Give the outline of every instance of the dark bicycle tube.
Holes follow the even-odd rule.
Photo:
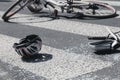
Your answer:
[[[99,36],[94,37],[96,36],[92,37],[88,36],[88,39],[91,40],[104,40],[108,38],[106,36],[102,36],[98,37]]]
[[[18,4],[24,0],[19,0],[13,4],[3,15],[2,18],[5,22],[8,22],[9,18],[18,12],[22,9],[28,4],[30,0],[26,0],[26,1],[23,6],[22,6],[15,11],[13,13],[9,14],[10,10],[11,12],[15,6],[20,5]]]

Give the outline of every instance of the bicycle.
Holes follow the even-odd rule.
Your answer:
[[[96,37],[94,36],[95,37],[90,37],[89,35],[88,39],[91,40],[98,40],[98,42],[93,42],[89,44],[94,45],[96,51],[100,51],[109,50],[118,50],[116,49],[120,48],[120,31],[116,32],[112,32],[107,26],[106,28],[109,33],[107,36]]]
[[[3,14],[2,19],[6,22],[8,22],[10,18],[11,17],[15,14],[21,10],[26,6],[32,13],[37,13],[41,12],[44,8],[49,8],[51,11],[51,7],[53,10],[53,14],[54,18],[58,17],[58,12],[67,13],[81,15],[85,17],[96,18],[104,18],[111,17],[115,15],[116,15],[116,11],[115,8],[114,8],[108,4],[106,3],[98,2],[88,1],[72,0],[62,1],[46,0],[19,0],[16,2]],[[21,7],[18,7],[19,6]],[[61,9],[58,9],[59,8]]]

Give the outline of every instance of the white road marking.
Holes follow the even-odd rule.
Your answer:
[[[32,15],[18,14],[16,14],[13,19],[10,19],[11,22],[16,22],[20,24],[25,25],[36,27],[48,29],[53,30],[67,32],[77,34],[88,36],[96,36],[107,35],[108,33],[105,28],[106,27],[112,28],[110,29],[114,32],[115,31],[120,31],[120,28],[118,27],[113,26],[109,26],[94,24],[86,23],[75,21],[66,20],[60,19],[56,20],[58,19],[50,21],[51,19],[52,18],[43,17],[36,17]],[[5,13],[0,11],[0,15],[4,14],[2,13]],[[39,14],[37,15],[39,16]]]
[[[53,80],[63,80],[69,78],[76,77],[74,76],[82,75],[87,73],[92,72],[108,67],[112,66],[113,63],[111,62],[104,61],[97,59],[93,59],[92,57],[83,55],[81,54],[69,53],[65,51],[47,46],[43,45],[41,53],[45,53],[50,54],[54,57],[50,60],[45,62],[32,63],[28,63],[22,62],[20,56],[18,56],[12,47],[13,43],[18,41],[19,39],[12,37],[0,34],[0,55],[0,60],[1,60],[10,64],[14,65],[32,72],[36,74],[47,78]],[[42,18],[34,17],[31,15],[19,14],[15,14],[17,15],[13,16],[17,18],[11,19],[12,22],[16,22],[20,24],[26,25],[43,28],[49,29],[66,32],[77,34],[86,35],[104,35],[108,34],[104,27],[107,27],[102,25],[91,24],[79,22],[74,22],[73,24],[73,21],[59,20],[47,21],[51,19],[49,18]],[[115,30],[116,31],[120,30],[119,28],[112,26],[108,26],[111,28]],[[4,14],[2,13],[4,12],[0,11],[0,15]]]
[[[120,11],[117,11],[118,16],[114,18],[120,18]]]
[[[10,64],[26,70],[35,73],[37,75],[45,77],[51,80],[63,80],[74,77],[80,75],[81,75],[92,72],[108,67],[112,66],[113,63],[112,62],[104,61],[97,59],[92,58],[92,57],[81,54],[69,53],[62,50],[58,49],[43,45],[41,53],[45,53],[50,54],[54,57],[51,60],[43,62],[34,63],[30,63],[24,62],[22,61],[20,56],[18,56],[12,47],[12,46],[14,42],[18,42],[19,39],[12,37],[0,34],[0,59],[1,61],[6,62]]]
[[[69,53],[65,51],[47,46],[43,45],[41,53],[45,53],[53,55],[53,57],[51,60],[44,62],[32,63],[28,63],[22,62],[20,56],[18,56],[12,47],[13,43],[18,41],[19,39],[12,37],[0,34],[0,60],[1,60],[10,64],[14,65],[32,72],[36,74],[47,78],[53,80],[63,80],[69,78],[76,77],[74,76],[82,75],[87,73],[92,72],[108,67],[112,66],[113,63],[111,62],[104,61],[97,59],[93,59],[92,57],[83,55],[81,54]],[[104,35],[108,34],[104,27],[109,27],[107,26],[92,24],[85,23],[79,22],[74,22],[74,24],[73,25],[73,21],[59,20],[54,20],[50,22],[49,20],[48,22],[46,21],[51,19],[49,18],[42,18],[34,17],[30,15],[18,14],[16,14],[17,18],[12,19],[11,21],[20,23],[21,24],[26,25],[43,28],[55,30],[60,31],[73,33],[77,34],[88,35]],[[119,28],[112,26],[108,26],[111,28],[115,31],[116,31],[120,30]],[[118,2],[114,2],[115,6],[119,5],[119,3]],[[0,11],[0,15],[2,15],[4,13]],[[108,2],[112,5],[113,5],[113,2]],[[119,11],[118,14],[120,13]],[[119,18],[120,18],[120,17],[116,17]]]
[[[120,6],[120,1],[111,1],[99,0],[80,0],[83,1],[94,1],[99,2],[108,3],[109,5],[116,6]]]
[[[4,71],[0,70],[0,76],[6,76],[8,73]]]
[[[120,6],[120,1],[108,1],[102,0],[104,1],[98,0],[99,2],[108,3],[109,5],[116,6]]]

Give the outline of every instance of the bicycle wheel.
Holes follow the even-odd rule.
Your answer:
[[[5,22],[8,22],[9,18],[18,12],[22,9],[28,4],[30,0],[19,0],[13,4],[3,15],[2,18]]]
[[[83,15],[83,16],[95,18],[105,18],[112,17],[116,15],[116,10],[111,6],[105,3],[97,2],[89,2],[86,4],[83,3],[83,4],[79,6]]]

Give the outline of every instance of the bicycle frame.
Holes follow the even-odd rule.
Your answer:
[[[11,16],[12,16],[18,12],[26,6],[27,6],[27,7],[30,11],[34,13],[38,13],[40,11],[45,7],[45,8],[49,8],[50,11],[52,9],[50,8],[51,6],[53,10],[53,14],[54,18],[58,17],[58,12],[62,11],[60,12],[64,13],[64,12],[68,13],[72,13],[74,14],[74,13],[81,16],[82,13],[82,16],[86,17],[97,18],[101,18],[114,17],[116,14],[116,10],[111,6],[105,3],[97,2],[92,2],[94,1],[89,2],[74,0],[75,1],[71,0],[63,1],[45,0],[19,0],[11,6],[4,14],[2,17],[3,20],[7,22]],[[16,7],[16,9],[18,5],[21,7],[15,10],[14,8]],[[30,6],[33,4],[35,6]],[[37,6],[39,7],[36,7]],[[103,8],[100,8],[101,7]],[[59,8],[61,9],[58,9]],[[79,13],[81,14],[78,14]]]
[[[77,1],[69,0],[62,2],[64,1],[59,1],[59,2],[52,0],[40,0],[41,3],[46,6],[47,5],[49,5],[55,9],[56,9],[55,5],[56,6],[60,7],[62,12],[64,11],[62,10],[69,10],[69,9],[74,7],[78,5],[76,4],[80,4],[77,6],[88,4],[90,3],[82,1]],[[66,6],[67,9],[65,9]],[[74,6],[74,4],[75,4],[75,5]]]
[[[120,46],[120,34],[119,36],[120,31],[116,32],[113,33],[107,26],[106,28],[109,33],[108,36],[104,37],[88,37],[89,40],[103,40],[99,42],[96,42],[94,44],[94,42],[90,44],[97,46],[98,47],[103,47],[107,45],[109,44],[109,49],[111,50],[115,50],[119,48]],[[104,49],[105,48],[103,48],[103,49]]]
[[[49,0],[40,0],[40,3],[44,5],[46,8],[48,4],[50,6],[54,9],[55,12],[57,10],[58,13],[58,9],[55,7],[59,7],[60,8],[62,13],[65,11],[68,13],[74,13],[75,12],[76,13],[74,9],[72,8],[78,8],[80,10],[84,9],[80,6],[86,6],[87,5],[89,10],[90,9],[91,9],[93,14],[97,13],[95,11],[99,9],[100,8],[96,5],[104,6],[107,7],[112,10],[113,13],[116,14],[116,10],[112,7],[107,4],[108,3],[96,2],[91,1],[87,2],[83,1],[79,0],[81,1],[76,0],[72,1],[74,0],[61,1]],[[55,14],[57,14],[56,12]]]

